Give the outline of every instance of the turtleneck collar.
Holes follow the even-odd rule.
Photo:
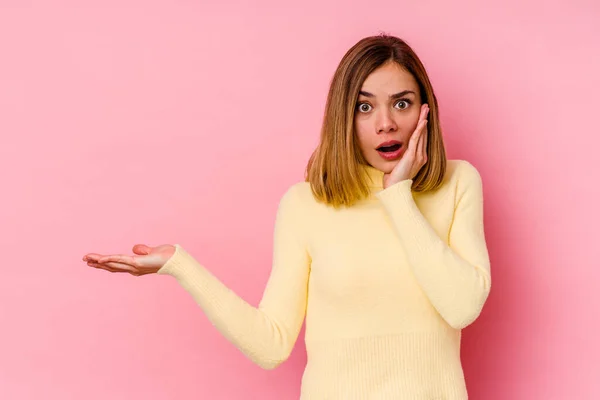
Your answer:
[[[367,177],[367,183],[371,189],[375,191],[379,191],[383,189],[383,180],[384,172],[379,170],[374,167],[370,165],[364,164],[360,164],[359,168],[362,174]]]

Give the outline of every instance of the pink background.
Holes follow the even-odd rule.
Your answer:
[[[259,300],[270,269],[274,215],[279,198],[289,185],[301,179],[307,158],[316,144],[329,80],[343,53],[361,37],[384,31],[406,38],[425,62],[439,98],[449,157],[467,159],[479,169],[484,179],[486,228],[493,268],[493,291],[480,319],[464,331],[463,361],[471,399],[600,399],[598,286],[600,282],[598,129],[598,91],[600,87],[600,8],[595,1],[453,1],[311,1],[286,5],[279,1],[244,2],[140,1],[4,1],[0,2],[0,171],[3,188],[0,201],[2,271],[0,282],[0,399],[296,399],[306,356],[300,340],[290,360],[275,371],[264,371],[250,363],[211,326],[186,292],[171,277],[118,275],[89,268],[80,260],[86,252],[129,252],[134,244],[180,243],[233,289],[255,305]]]

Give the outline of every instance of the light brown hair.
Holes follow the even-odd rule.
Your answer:
[[[433,89],[425,69],[418,57],[408,44],[403,40],[393,36],[382,34],[364,38],[347,51],[337,68],[331,82],[326,103],[319,144],[309,159],[306,169],[306,182],[309,182],[313,193],[317,200],[335,207],[350,206],[369,194],[369,183],[360,172],[360,164],[367,164],[361,152],[355,135],[354,120],[357,101],[361,87],[368,75],[388,61],[393,61],[412,74],[419,86],[421,101],[429,104],[427,162],[413,180],[412,190],[417,192],[435,189],[441,184],[446,170],[446,157],[439,118],[438,105]]]

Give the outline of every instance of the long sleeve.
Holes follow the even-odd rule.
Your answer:
[[[477,170],[471,164],[464,162],[458,179],[455,210],[447,244],[434,230],[420,211],[413,198],[411,188],[412,180],[407,180],[397,183],[378,193],[378,197],[382,202],[402,242],[415,277],[433,305],[448,324],[456,329],[462,329],[471,323],[478,317],[490,291],[491,286],[490,263],[484,232],[483,219],[483,203],[482,180]]]
[[[306,311],[308,277],[310,266],[310,259],[305,243],[305,231],[302,225],[299,196],[293,185],[282,197],[278,208],[274,231],[273,263],[270,275],[261,300],[257,308],[252,306],[227,287],[189,254],[177,243],[174,255],[157,273],[172,275],[203,310],[213,325],[248,358],[263,368],[272,370],[288,358],[296,342]]]

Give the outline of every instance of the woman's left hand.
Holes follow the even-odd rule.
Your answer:
[[[103,255],[95,253],[88,253],[82,258],[89,266],[106,270],[110,272],[124,272],[135,276],[139,276],[158,272],[173,255],[175,252],[175,246],[168,244],[152,247],[142,244],[136,244],[133,248],[134,256],[121,254]]]
[[[409,141],[408,148],[398,163],[389,174],[384,174],[383,181],[384,188],[390,187],[396,183],[409,179],[413,179],[420,170],[427,162],[427,124],[428,120],[426,118],[428,114],[429,110],[428,104],[424,103],[422,106],[418,124]]]

